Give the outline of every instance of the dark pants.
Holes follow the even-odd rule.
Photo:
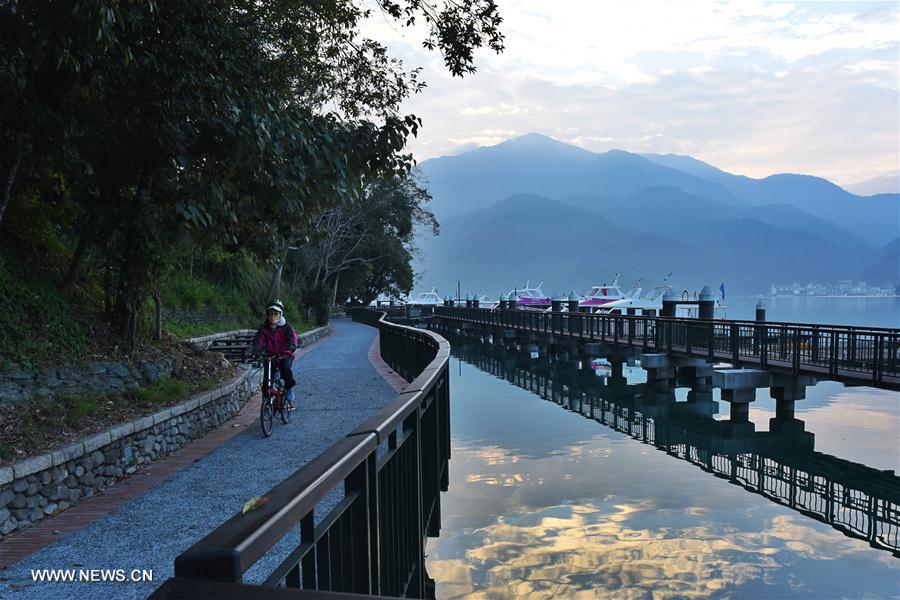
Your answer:
[[[291,390],[295,385],[295,381],[292,373],[293,357],[283,357],[275,363],[283,381],[284,381],[285,390]]]
[[[292,373],[293,357],[287,357],[281,359],[279,366],[282,378],[285,383],[285,389],[288,390],[292,389],[295,385],[295,381]]]

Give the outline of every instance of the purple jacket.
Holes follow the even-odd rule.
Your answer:
[[[293,327],[283,319],[277,324],[274,329],[270,327],[268,323],[264,323],[259,329],[256,334],[253,341],[253,348],[256,353],[278,354],[289,351],[293,352],[297,347],[299,342],[298,337]]]

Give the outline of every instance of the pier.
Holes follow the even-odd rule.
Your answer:
[[[453,328],[477,328],[489,335],[515,337],[519,342],[572,352],[585,359],[600,357],[643,357],[642,366],[653,369],[653,377],[670,378],[678,367],[689,368],[715,378],[715,385],[729,391],[738,405],[748,397],[748,390],[769,386],[782,395],[785,403],[802,398],[803,387],[823,378],[848,384],[900,390],[900,330],[836,325],[683,318],[664,316],[617,315],[511,309],[501,310],[443,306],[434,308],[434,320],[441,326]]]

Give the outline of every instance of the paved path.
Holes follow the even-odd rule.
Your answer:
[[[187,463],[174,455],[171,460],[184,467],[160,484],[125,503],[106,516],[0,572],[0,598],[144,598],[173,573],[174,558],[237,511],[249,497],[265,493],[387,403],[397,392],[388,381],[399,385],[396,375],[386,380],[370,361],[376,332],[373,328],[343,320],[333,321],[334,334],[295,361],[299,406],[290,425],[283,425],[277,419],[272,437],[263,439],[257,423],[258,403],[251,401],[241,422],[241,431],[204,456]],[[153,582],[71,583],[34,583],[31,574],[32,569],[124,569],[127,577],[133,569],[153,570]],[[248,580],[258,580],[264,568],[276,564],[279,556],[287,553],[290,540],[285,539],[265,562],[260,563],[248,573]],[[112,489],[129,486],[122,481]]]

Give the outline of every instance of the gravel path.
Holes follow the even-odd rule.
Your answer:
[[[395,397],[396,392],[371,366],[366,355],[377,332],[372,328],[344,320],[332,321],[334,334],[294,363],[299,405],[289,426],[276,419],[274,434],[265,440],[257,423],[153,489],[127,503],[108,516],[42,550],[0,573],[0,597],[17,599],[76,598],[82,599],[145,598],[173,574],[174,558],[237,511],[250,496],[261,495],[313,458]],[[153,582],[73,583],[34,583],[31,576],[31,569],[124,569],[127,577],[132,569],[153,570]],[[247,574],[247,580],[258,580],[266,567],[272,567],[290,550],[287,538]],[[294,545],[299,541],[299,534],[292,536]]]

